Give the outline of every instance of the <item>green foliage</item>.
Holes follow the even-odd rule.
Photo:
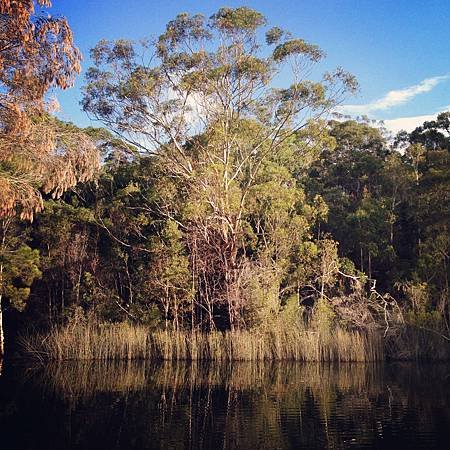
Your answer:
[[[223,30],[229,33],[244,32],[250,31],[253,32],[258,28],[266,23],[266,20],[262,14],[247,7],[239,7],[235,9],[229,8],[222,8],[212,16],[212,24],[221,30]]]
[[[305,308],[298,304],[298,295],[290,295],[286,300],[279,315],[282,324],[288,328],[292,328],[297,327],[303,323],[303,315]]]
[[[278,43],[282,37],[284,33],[282,29],[278,27],[274,27],[272,28],[266,32],[266,42],[268,45],[272,45]]]
[[[276,62],[280,62],[292,55],[300,54],[304,55],[313,62],[317,62],[324,57],[324,53],[317,45],[307,44],[304,40],[300,39],[293,39],[278,45],[275,49],[273,53],[273,57]],[[270,40],[269,43],[273,43]]]
[[[26,245],[21,245],[17,250],[8,250],[4,253],[0,254],[0,264],[3,269],[3,273],[1,277],[2,284],[0,286],[0,290],[9,301],[10,305],[19,311],[24,311],[27,300],[30,294],[30,289],[33,283],[36,279],[40,278],[42,274],[40,270],[40,258],[39,251]]]
[[[94,66],[87,71],[83,108],[110,129],[86,129],[103,154],[102,172],[95,183],[82,183],[58,201],[47,200],[45,210],[28,229],[30,248],[16,241],[2,250],[4,292],[20,309],[41,269],[43,278],[33,285],[35,309],[51,323],[63,320],[75,312],[107,322],[129,321],[169,331],[187,329],[205,331],[250,329],[269,330],[281,323],[303,330],[303,319],[321,334],[330,337],[340,325],[361,329],[371,326],[385,330],[387,320],[400,320],[402,310],[411,322],[443,327],[450,322],[448,295],[449,263],[449,191],[448,113],[409,134],[402,133],[396,140],[402,151],[390,146],[382,129],[363,121],[325,121],[320,118],[335,107],[342,92],[355,92],[355,79],[340,69],[317,80],[303,79],[304,68],[310,68],[325,55],[317,46],[295,38],[276,26],[266,32],[266,45],[260,41],[267,20],[259,13],[246,7],[221,9],[208,20],[201,15],[180,14],[169,23],[154,45],[144,42],[141,47],[127,40],[100,41],[91,53]],[[294,69],[290,85],[276,89],[275,80],[289,67]],[[154,54],[148,61],[141,59],[141,49]],[[397,312],[387,318],[386,303]],[[8,248],[14,249],[13,257],[5,257]]]
[[[192,283],[192,276],[189,266],[189,261],[185,253],[185,249],[182,240],[182,235],[176,222],[169,220],[165,225],[159,237],[153,237],[151,248],[152,259],[153,263],[150,266],[150,276],[147,282],[152,295],[161,306],[166,319],[173,318],[178,322],[179,318],[178,315],[183,314],[186,304],[190,304],[194,293]]]
[[[325,335],[329,335],[332,331],[335,324],[336,315],[333,309],[329,303],[327,299],[321,298],[317,303],[314,310],[312,322],[312,327],[317,330],[320,334]]]

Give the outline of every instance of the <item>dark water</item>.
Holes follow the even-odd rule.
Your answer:
[[[450,367],[446,365],[419,366],[394,364],[375,367],[364,365],[322,366],[314,364],[239,364],[223,367],[199,367],[186,365],[116,364],[102,365],[98,364],[49,366],[44,368],[4,367],[0,382],[0,449],[10,450],[45,449],[250,449],[355,449],[359,448],[396,449],[450,449]]]

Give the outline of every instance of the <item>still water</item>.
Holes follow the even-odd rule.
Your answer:
[[[184,364],[168,364],[155,366],[149,363],[93,364],[69,364],[41,367],[5,367],[0,378],[0,449],[10,450],[133,449],[348,449],[368,448],[387,449],[450,449],[450,367],[446,365],[387,364],[375,367],[368,365],[267,364],[239,364],[203,367]]]

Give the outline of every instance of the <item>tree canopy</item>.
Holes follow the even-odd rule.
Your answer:
[[[43,208],[42,191],[58,197],[68,188],[73,186],[79,181],[85,181],[91,177],[96,168],[97,152],[88,138],[82,133],[78,133],[69,127],[59,127],[57,122],[49,117],[47,112],[51,110],[52,104],[46,97],[48,90],[53,87],[65,89],[72,85],[75,75],[80,72],[80,51],[74,46],[71,29],[64,18],[53,18],[45,14],[35,15],[33,0],[19,1],[1,0],[0,5],[0,210],[0,218],[18,214],[24,219],[32,219],[34,213]],[[40,0],[39,5],[50,7],[50,1]]]

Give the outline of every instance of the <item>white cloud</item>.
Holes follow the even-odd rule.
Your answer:
[[[384,120],[384,124],[386,128],[394,134],[395,134],[402,130],[409,132],[413,131],[417,127],[422,125],[426,121],[436,120],[437,112],[436,114],[415,116],[411,117],[403,117],[394,119]]]
[[[354,115],[367,115],[375,111],[387,110],[393,107],[404,104],[412,99],[417,95],[431,91],[436,86],[440,83],[450,78],[450,75],[445,75],[425,79],[418,84],[404,89],[390,91],[385,95],[379,99],[367,104],[355,105],[343,105],[338,108],[339,113]]]
[[[417,127],[422,125],[426,121],[431,121],[436,119],[438,114],[446,111],[450,111],[450,105],[446,107],[433,114],[423,115],[408,117],[403,117],[392,119],[384,120],[383,122],[385,127],[394,134],[402,130],[409,132],[413,131]]]

